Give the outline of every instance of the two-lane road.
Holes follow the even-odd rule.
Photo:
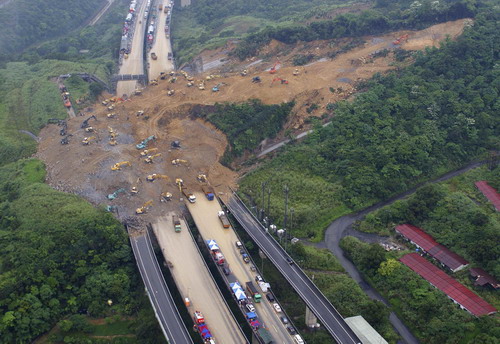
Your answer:
[[[305,302],[337,342],[343,344],[356,344],[361,342],[334,307],[300,268],[295,264],[289,264],[286,259],[290,257],[283,249],[271,236],[266,233],[264,229],[260,224],[237,198],[233,195],[227,204],[229,209],[238,221],[266,255],[292,286]]]
[[[149,297],[157,318],[167,340],[172,344],[194,344],[174,303],[172,296],[169,291],[152,248],[149,234],[136,237],[130,237],[132,248],[143,280]]]

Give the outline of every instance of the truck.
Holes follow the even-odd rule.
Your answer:
[[[175,231],[176,232],[180,232],[181,230],[181,223],[179,217],[177,215],[173,215],[172,218],[173,223]]]
[[[151,57],[153,60],[157,60],[157,56],[155,52],[153,52],[151,53]]]
[[[210,201],[214,200],[215,196],[214,189],[210,186],[206,185],[202,185],[202,190],[204,193],[207,199]]]
[[[260,281],[259,280],[258,284],[260,288],[262,291],[262,292],[266,293],[268,292],[270,288],[270,284],[266,282]]]
[[[261,294],[258,291],[254,285],[252,281],[248,281],[247,283],[246,281],[246,288],[248,292],[253,298],[255,303],[260,303],[262,298]]]
[[[191,193],[187,187],[183,187],[182,190],[182,192],[186,198],[187,198],[190,203],[194,203],[196,202],[196,198],[194,194]]]
[[[259,328],[257,331],[258,334],[265,344],[273,344],[274,342],[272,337],[268,330],[264,328]]]
[[[215,240],[207,240],[207,244],[209,248],[211,254],[215,262],[220,266],[224,265],[225,261],[224,255],[222,253]]]
[[[218,216],[224,228],[228,228],[230,227],[230,223],[224,211],[218,211]]]
[[[168,52],[168,56],[167,54],[168,60],[172,60],[172,53],[170,52]]]

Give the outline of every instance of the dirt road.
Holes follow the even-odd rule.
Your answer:
[[[171,272],[178,288],[183,298],[188,297],[192,303],[188,310],[191,315],[196,311],[202,312],[209,328],[217,343],[230,344],[246,343],[245,338],[223,299],[215,283],[206,267],[183,220],[182,222],[182,231],[177,234],[174,230],[171,216],[175,213],[171,212],[165,217],[160,217],[153,226],[154,231],[157,237],[165,259],[172,264]]]
[[[168,72],[174,69],[173,65],[172,60],[168,60],[168,52],[172,53],[172,51],[170,39],[167,39],[164,29],[165,29],[165,22],[168,15],[162,11],[158,11],[158,16],[156,20],[156,27],[155,40],[150,52],[147,57],[149,68],[148,73],[149,79],[157,79],[161,72]],[[153,52],[157,55],[157,59],[155,61],[150,57]]]
[[[143,52],[145,30],[147,25],[146,21],[144,19],[144,15],[147,1],[143,0],[140,4],[135,21],[134,34],[130,53],[128,58],[123,60],[122,66],[120,68],[119,74],[130,74],[135,75],[144,73],[144,67],[143,63],[144,59],[144,50]],[[120,97],[125,94],[130,96],[134,91],[136,89],[137,81],[133,80],[128,81],[118,81],[116,93]]]
[[[218,211],[222,210],[218,201],[208,201],[202,192],[195,192],[197,200],[195,204],[188,204],[189,209],[201,234],[205,240],[214,239],[220,248],[232,273],[238,280],[243,287],[247,281],[253,281],[257,273],[250,270],[250,265],[243,262],[239,251],[234,244],[238,239],[232,228],[224,229],[221,224],[217,215]],[[273,337],[276,343],[291,343],[292,339],[284,326],[281,322],[278,315],[274,310],[271,304],[264,298],[261,303],[254,304],[260,320],[269,331]]]

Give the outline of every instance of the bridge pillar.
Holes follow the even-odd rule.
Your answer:
[[[318,321],[317,317],[314,314],[309,308],[309,307],[306,306],[305,321],[306,326],[310,327],[308,328],[313,328],[317,327]]]

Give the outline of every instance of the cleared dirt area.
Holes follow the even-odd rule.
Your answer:
[[[172,221],[173,212],[159,219],[153,226],[154,231],[164,256],[167,261],[176,284],[183,298],[189,297],[191,305],[187,308],[192,316],[195,311],[200,311],[204,315],[207,324],[217,343],[235,344],[247,342],[223,300],[209,272],[205,266],[185,223],[181,220],[182,228],[181,232],[175,233]]]
[[[141,95],[115,105],[115,109],[111,111],[100,105],[95,106],[95,111],[86,115],[96,114],[98,121],[90,120],[89,124],[94,128],[94,133],[86,132],[79,126],[86,117],[68,119],[68,133],[72,134],[67,145],[60,145],[59,128],[55,125],[49,125],[41,131],[38,155],[47,165],[48,181],[53,187],[82,196],[95,204],[116,205],[118,218],[129,219],[139,223],[143,221],[155,222],[155,218],[178,208],[180,193],[174,182],[176,178],[182,178],[187,186],[196,192],[201,189],[196,177],[201,173],[206,174],[210,182],[218,192],[226,192],[228,186],[236,187],[237,174],[218,163],[227,145],[226,137],[211,125],[200,120],[191,120],[187,114],[193,105],[228,101],[237,102],[257,98],[268,104],[272,104],[295,100],[296,105],[286,128],[301,130],[305,118],[311,115],[321,115],[326,105],[347,97],[354,92],[353,85],[355,81],[369,78],[375,73],[389,71],[393,60],[391,55],[373,59],[368,63],[358,63],[357,61],[385,48],[394,49],[393,40],[407,33],[410,39],[402,44],[403,49],[423,49],[427,44],[435,45],[447,36],[455,37],[462,32],[466,19],[434,26],[419,32],[399,32],[379,37],[365,37],[365,44],[338,56],[332,60],[325,59],[299,69],[300,75],[293,76],[294,67],[282,59],[283,66],[273,76],[264,70],[273,64],[261,62],[249,68],[249,74],[244,77],[237,74],[219,75],[207,81],[206,75],[196,76],[195,87],[187,87],[187,80],[180,74],[176,83],[171,83],[167,80],[159,80],[159,86],[150,87]],[[157,148],[161,156],[156,158],[152,164],[145,163],[135,145],[152,134],[157,138],[149,144],[148,148]],[[146,215],[135,216],[135,209],[151,199],[154,203]],[[165,175],[171,180],[146,181],[146,176],[155,173]],[[171,192],[174,196],[171,202],[160,203],[160,192]],[[117,146],[109,145],[109,126],[117,133]],[[111,165],[128,160],[132,166],[124,166],[118,171],[111,171]],[[121,188],[126,189],[114,201],[108,200],[106,196]],[[181,140],[181,149],[171,149],[170,143],[175,140]],[[82,145],[83,138],[93,136],[97,137],[88,145]],[[171,165],[174,158],[188,161],[178,166]],[[309,115],[306,110],[313,103],[319,108]],[[271,82],[277,77],[287,79],[289,83]],[[253,76],[261,76],[262,83],[252,83]],[[134,195],[129,192],[133,186],[138,187],[140,193]],[[318,50],[326,49],[326,42],[318,42]],[[203,79],[206,90],[199,90],[197,86]],[[268,49],[277,49],[280,45],[274,42]],[[337,89],[341,87],[343,91],[332,93],[330,87]],[[214,85],[219,85],[219,92],[211,92]],[[116,113],[115,118],[107,118],[106,113]],[[143,110],[145,115],[135,116],[138,110]],[[176,90],[173,96],[166,95],[169,90]]]

